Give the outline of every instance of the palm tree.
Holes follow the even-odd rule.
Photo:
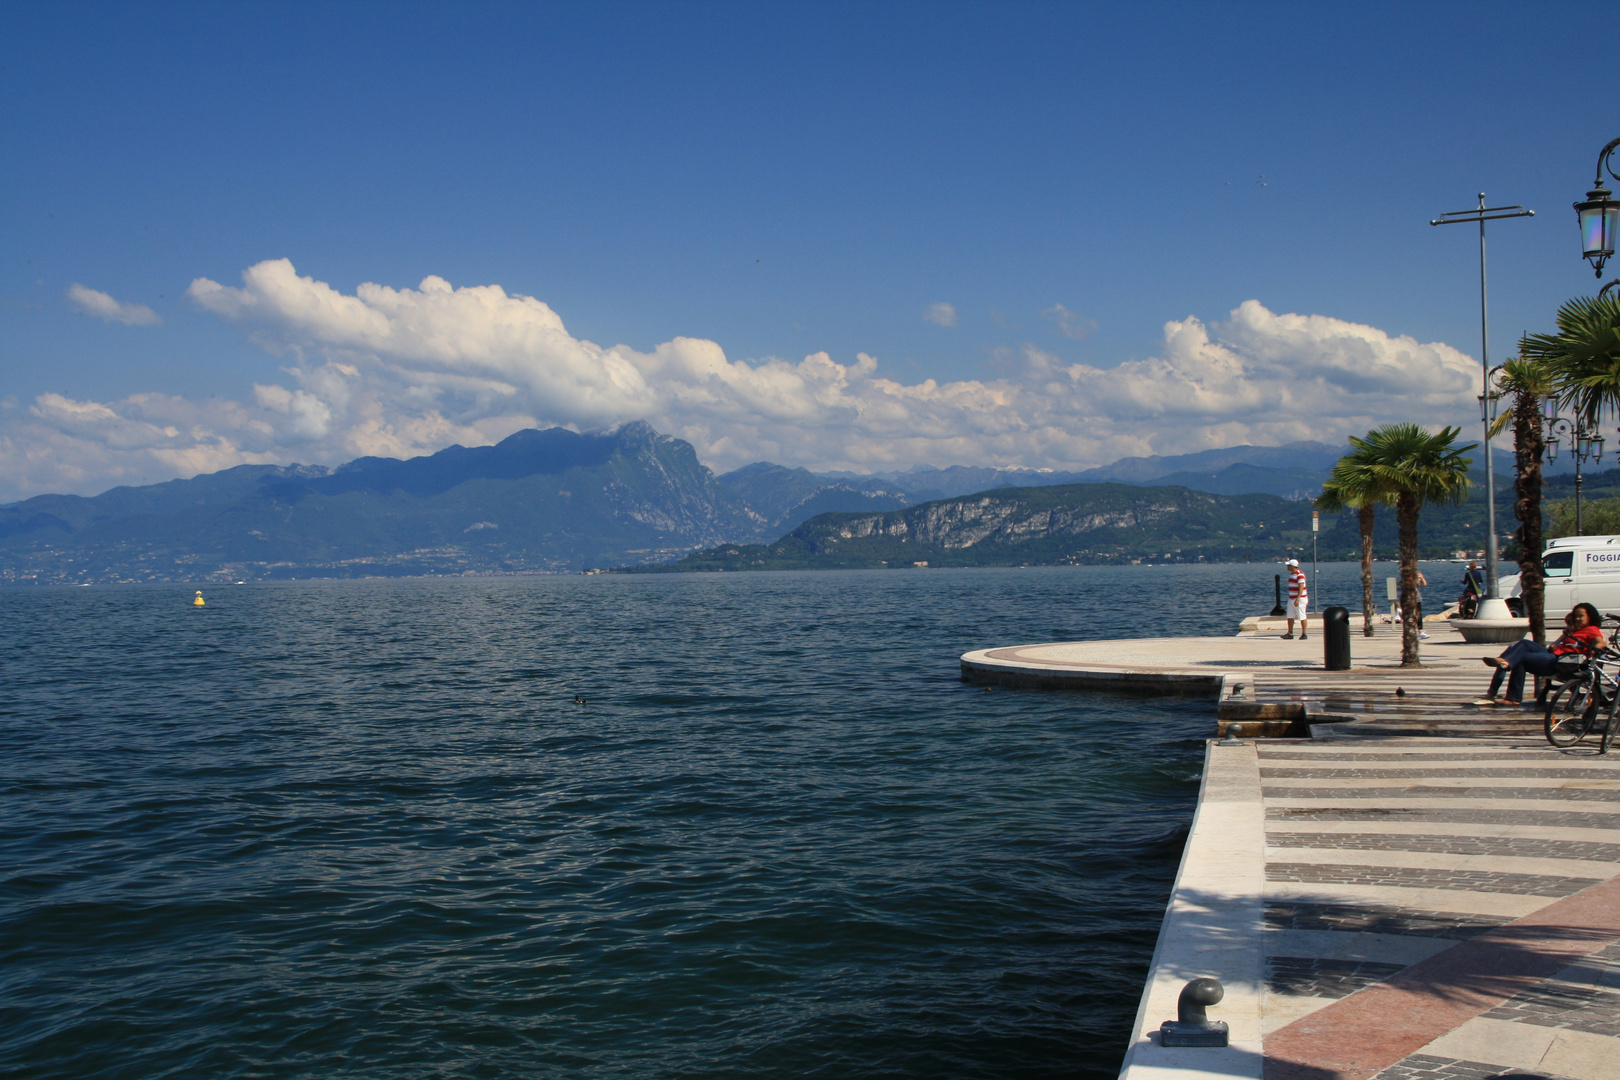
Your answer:
[[[1341,458],[1334,466],[1315,504],[1318,510],[1332,513],[1353,510],[1357,511],[1361,543],[1361,566],[1363,601],[1363,634],[1368,637],[1373,636],[1373,536],[1376,506],[1390,503],[1390,495],[1380,487],[1376,478],[1366,467],[1366,463],[1356,451]]]
[[[1447,502],[1460,503],[1470,489],[1468,453],[1478,445],[1454,446],[1460,428],[1446,427],[1436,435],[1414,423],[1395,423],[1376,428],[1364,438],[1351,437],[1354,455],[1365,462],[1364,467],[1379,487],[1393,497],[1397,518],[1403,628],[1402,667],[1420,667],[1417,580],[1418,566],[1417,527],[1421,508],[1428,503]]]
[[[1541,417],[1542,401],[1553,394],[1555,386],[1551,369],[1545,362],[1521,357],[1509,359],[1501,366],[1497,384],[1501,391],[1512,395],[1512,410],[1498,416],[1491,429],[1492,436],[1500,433],[1510,421],[1513,425],[1515,456],[1515,491],[1514,514],[1520,524],[1515,534],[1519,549],[1520,583],[1533,638],[1538,644],[1545,641],[1543,576],[1541,560],[1543,541],[1541,498],[1544,439]]]
[[[1527,335],[1520,343],[1521,358],[1546,364],[1550,368],[1560,402],[1572,406],[1578,417],[1594,426],[1605,411],[1620,410],[1620,297],[1577,297],[1565,302],[1556,315],[1557,335]]]
[[[1620,297],[1574,297],[1561,306],[1556,316],[1557,334],[1525,336],[1520,343],[1520,356],[1524,361],[1542,365],[1551,379],[1551,390],[1562,404],[1572,407],[1578,421],[1596,427],[1604,412],[1620,411]],[[1529,611],[1532,629],[1541,641],[1544,617],[1539,534],[1533,553],[1538,557],[1534,571],[1535,608]],[[1528,534],[1521,538],[1521,547],[1530,539]],[[1530,589],[1524,589],[1529,608]]]

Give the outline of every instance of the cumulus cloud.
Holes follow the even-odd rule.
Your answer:
[[[943,302],[939,302],[930,305],[925,311],[923,317],[925,321],[947,328],[956,326],[957,320],[957,313],[954,305]]]
[[[245,270],[240,287],[198,278],[188,293],[201,308],[244,328],[256,342],[287,359],[283,379],[254,386],[243,401],[197,401],[151,393],[100,403],[45,393],[30,403],[0,402],[1,501],[44,491],[89,491],[256,462],[338,463],[365,454],[402,457],[433,452],[453,443],[484,446],[525,427],[560,425],[588,431],[640,418],[695,445],[701,459],[720,471],[762,458],[817,469],[879,470],[924,462],[1085,468],[1129,455],[1168,454],[1248,443],[1273,445],[1306,438],[1334,443],[1388,420],[1467,421],[1478,365],[1459,350],[1324,316],[1274,313],[1252,299],[1212,324],[1193,316],[1167,323],[1156,355],[1106,368],[1070,363],[1031,344],[1008,352],[994,379],[906,383],[881,375],[879,360],[863,353],[844,363],[821,351],[799,359],[731,360],[715,341],[678,337],[646,352],[574,338],[548,304],[492,286],[457,287],[431,276],[414,289],[365,284],[348,295],[275,259]]]
[[[128,325],[158,325],[163,321],[151,308],[139,304],[121,303],[107,293],[88,288],[75,282],[66,291],[67,300],[81,312],[111,322],[118,322]]]
[[[1090,337],[1098,327],[1094,320],[1069,311],[1061,303],[1041,312],[1042,316],[1054,322],[1060,334],[1065,337],[1076,340],[1084,340]]]

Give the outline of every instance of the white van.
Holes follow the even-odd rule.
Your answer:
[[[1547,543],[1543,553],[1545,612],[1548,625],[1561,625],[1563,617],[1578,602],[1590,602],[1602,613],[1620,615],[1620,535],[1590,535],[1557,538]],[[1502,595],[1518,595],[1518,574],[1500,579]]]

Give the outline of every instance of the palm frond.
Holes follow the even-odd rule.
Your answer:
[[[1555,398],[1587,423],[1596,424],[1605,412],[1620,411],[1620,298],[1574,297],[1561,306],[1556,316],[1557,334],[1527,335],[1520,343],[1521,358],[1545,365],[1553,377]]]
[[[1403,495],[1415,498],[1419,504],[1462,501],[1473,484],[1468,475],[1470,463],[1466,455],[1477,448],[1478,444],[1454,445],[1461,429],[1449,426],[1434,434],[1414,423],[1398,423],[1376,428],[1363,438],[1352,437],[1353,452],[1340,461],[1354,460],[1356,469],[1384,494],[1387,503]]]

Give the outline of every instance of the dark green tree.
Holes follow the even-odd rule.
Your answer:
[[[1498,416],[1492,427],[1493,436],[1512,423],[1515,454],[1515,491],[1514,514],[1519,523],[1515,535],[1519,551],[1520,585],[1534,641],[1545,642],[1542,503],[1542,465],[1545,446],[1541,415],[1543,401],[1554,393],[1555,385],[1551,368],[1543,361],[1520,357],[1509,358],[1500,368],[1496,385],[1500,392],[1511,396],[1511,409]]]
[[[1317,509],[1326,512],[1342,512],[1353,509],[1357,514],[1360,536],[1361,571],[1363,602],[1363,634],[1368,637],[1374,636],[1372,613],[1374,609],[1372,571],[1374,548],[1373,537],[1376,507],[1381,504],[1388,505],[1392,500],[1391,493],[1383,488],[1377,475],[1370,469],[1364,455],[1358,450],[1341,458],[1334,466],[1315,504]]]
[[[1520,355],[1525,360],[1543,363],[1549,368],[1560,403],[1572,407],[1579,418],[1594,426],[1605,412],[1620,411],[1620,297],[1576,297],[1563,304],[1556,315],[1558,333],[1550,335],[1527,335],[1520,342]]]
[[[1395,423],[1376,428],[1363,438],[1351,437],[1352,451],[1381,489],[1392,495],[1397,517],[1401,604],[1403,624],[1402,667],[1419,667],[1419,611],[1417,599],[1418,525],[1422,506],[1432,503],[1461,503],[1470,487],[1468,455],[1478,444],[1454,445],[1461,429],[1449,426],[1434,434],[1415,423]]]

